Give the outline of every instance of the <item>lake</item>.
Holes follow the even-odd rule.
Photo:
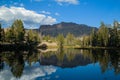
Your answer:
[[[102,49],[93,50],[73,49],[60,49],[56,51],[47,50],[49,51],[34,50],[24,51],[15,50],[17,51],[5,51],[0,53],[0,80],[120,80],[120,51],[118,50],[100,50]]]

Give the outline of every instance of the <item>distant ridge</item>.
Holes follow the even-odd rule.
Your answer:
[[[65,37],[68,33],[72,33],[74,36],[78,36],[89,35],[91,33],[92,29],[99,30],[95,27],[93,27],[83,24],[78,24],[71,22],[61,22],[61,23],[50,25],[42,25],[40,26],[39,31],[42,35],[49,35],[55,37],[59,34],[63,34]]]

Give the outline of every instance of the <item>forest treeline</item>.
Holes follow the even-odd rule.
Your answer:
[[[91,46],[106,47],[120,47],[120,23],[119,25],[118,21],[114,21],[113,24],[113,26],[108,28],[102,21],[101,24],[98,30],[99,31],[92,30],[91,34],[88,36],[83,37],[83,46]]]
[[[98,30],[94,30],[94,28],[91,32],[91,34],[87,35],[79,36],[81,37],[75,37],[72,33],[68,33],[65,37],[63,34],[58,34],[58,36],[57,37],[53,37],[49,35],[43,36],[45,35],[39,35],[41,34],[33,30],[29,29],[30,30],[25,30],[23,23],[21,20],[15,20],[11,26],[9,28],[5,29],[2,28],[1,23],[0,26],[0,41],[1,45],[3,43],[12,43],[10,44],[19,43],[37,43],[39,44],[41,42],[47,42],[51,43],[53,42],[57,43],[57,46],[61,48],[63,48],[65,46],[71,46],[88,47],[120,47],[120,25],[118,21],[114,21],[112,26],[110,27],[106,26],[102,21],[101,24]]]
[[[25,43],[39,43],[40,41],[40,37],[38,33],[32,30],[25,30],[22,20],[15,20],[11,26],[9,28],[5,29],[2,28],[1,23],[0,26],[0,43],[4,43],[5,44],[9,43],[13,44],[20,43],[20,44]]]
[[[104,21],[103,23],[102,21],[101,24],[98,30],[93,29],[91,32],[92,33],[88,35],[84,35],[79,37],[75,37],[73,34],[69,33],[65,36],[63,34],[59,34],[56,38],[54,37],[52,37],[48,35],[43,37],[43,40],[50,41],[57,41],[58,45],[61,47],[66,45],[69,46],[74,46],[78,45],[80,47],[120,47],[120,25],[118,21],[114,21],[112,26],[105,25]]]

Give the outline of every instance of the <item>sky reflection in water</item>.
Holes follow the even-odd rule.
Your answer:
[[[49,75],[55,72],[56,72],[56,68],[53,66],[42,66],[41,64],[41,67],[37,61],[34,65],[33,63],[33,66],[25,66],[23,72],[22,76],[19,78],[15,78],[12,74],[9,67],[7,67],[2,71],[0,73],[0,80],[34,80],[38,77],[41,77]]]

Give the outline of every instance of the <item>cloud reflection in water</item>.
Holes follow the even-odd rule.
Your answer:
[[[55,67],[50,65],[51,66],[46,66],[38,65],[38,63],[35,63],[34,66],[29,67],[31,66],[25,66],[25,68],[21,77],[19,78],[15,78],[12,74],[10,68],[6,67],[5,69],[4,67],[4,70],[0,72],[0,80],[34,80],[38,77],[43,77],[51,74],[55,72],[56,72],[56,68]]]

